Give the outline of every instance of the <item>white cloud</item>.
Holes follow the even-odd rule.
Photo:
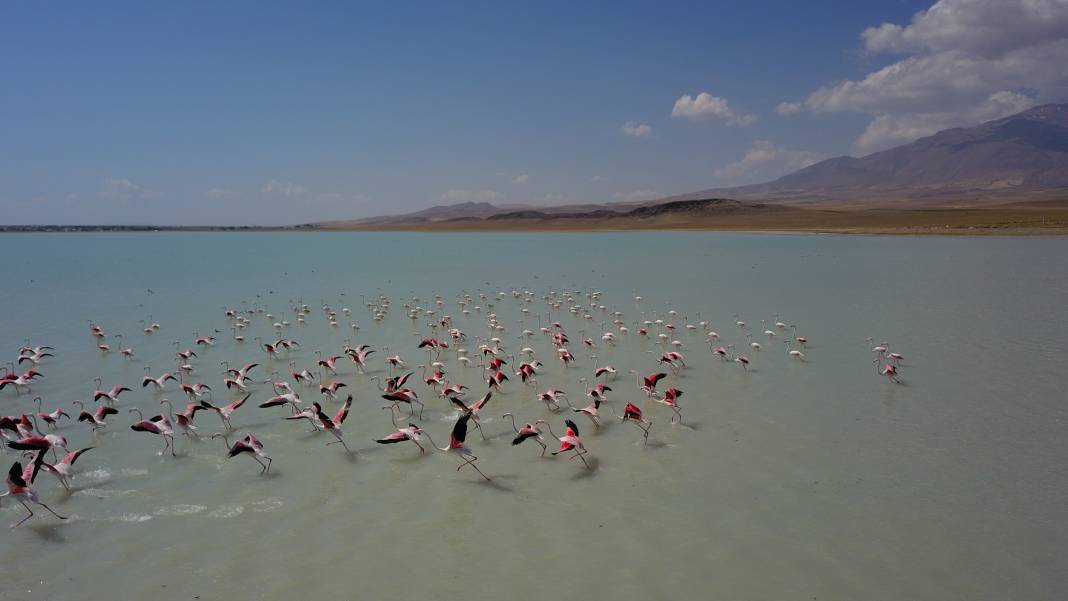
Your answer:
[[[948,128],[964,126],[996,119],[1023,111],[1035,104],[1033,98],[1012,92],[1004,91],[992,94],[985,102],[967,110],[929,113],[887,114],[878,115],[866,128],[854,143],[855,150],[863,154],[910,142]]]
[[[1006,116],[1036,103],[1068,99],[1068,11],[1068,0],[940,0],[927,10],[917,13],[907,26],[888,23],[866,29],[860,36],[868,53],[906,53],[904,58],[870,73],[858,80],[848,80],[819,88],[802,101],[805,109],[815,112],[858,112],[872,114],[873,121],[853,145],[856,151],[869,152],[911,140],[946,127],[963,126]]]
[[[600,174],[596,174],[591,177],[591,182],[600,182],[605,181],[608,179]]]
[[[706,92],[701,92],[695,98],[688,95],[683,95],[676,101],[671,114],[672,117],[687,118],[695,121],[716,120],[722,120],[728,125],[735,125],[744,126],[754,123],[757,119],[756,115],[738,112],[730,107],[727,99],[714,96]]]
[[[741,180],[769,180],[804,167],[811,165],[823,159],[823,155],[809,151],[796,151],[778,147],[768,141],[754,141],[742,159],[715,170],[715,176],[734,182]]]
[[[652,134],[652,129],[649,125],[633,121],[628,121],[621,126],[620,130],[623,134],[637,138],[645,137]]]
[[[790,115],[803,111],[803,104],[799,102],[782,102],[777,105],[776,111],[779,115]]]
[[[647,200],[651,200],[662,196],[657,191],[645,189],[640,189],[627,192],[618,192],[614,194],[615,200],[623,202],[630,202]]]
[[[492,190],[481,190],[451,189],[437,197],[438,201],[451,204],[465,202],[491,202],[503,199],[503,195],[496,191]]]
[[[147,199],[159,197],[159,193],[136,184],[128,179],[122,178],[105,178],[102,183],[101,195],[107,199],[115,201],[125,201],[133,199]]]
[[[298,184],[291,182],[281,181],[272,179],[267,182],[263,190],[265,194],[273,196],[280,196],[292,198],[304,195],[306,191],[304,187]]]
[[[516,176],[512,179],[512,183],[518,185],[522,185],[526,184],[529,180],[529,175],[525,173]]]
[[[213,200],[219,200],[232,197],[237,196],[237,192],[224,188],[211,188],[204,193],[206,197]]]

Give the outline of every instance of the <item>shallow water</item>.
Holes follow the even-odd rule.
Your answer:
[[[37,393],[49,408],[92,397],[94,376],[131,386],[109,428],[94,437],[83,424],[62,423],[71,448],[96,446],[79,461],[71,495],[46,473],[37,480],[42,499],[71,520],[63,524],[42,511],[19,529],[0,532],[0,560],[7,570],[0,599],[202,599],[368,598],[550,598],[902,599],[1049,599],[1068,590],[1068,467],[1063,359],[1068,349],[1068,239],[857,237],[685,233],[495,234],[158,233],[0,236],[10,275],[0,295],[4,351],[13,357],[25,338],[56,347],[31,395],[0,391],[2,414],[30,411]],[[299,299],[313,307],[306,326],[291,325],[286,334],[303,346],[273,366],[314,367],[314,349],[337,355],[347,338],[376,347],[371,374],[386,374],[383,356],[399,352],[412,367],[426,361],[414,332],[427,333],[426,319],[408,320],[401,305],[415,294],[424,308],[438,292],[474,357],[490,308],[462,316],[457,294],[534,291],[531,305],[508,296],[493,303],[508,353],[530,345],[546,364],[536,389],[563,388],[576,400],[596,364],[612,363],[620,373],[602,413],[619,415],[624,400],[636,401],[655,422],[646,448],[634,426],[606,418],[599,431],[577,416],[595,470],[564,458],[543,459],[530,443],[513,448],[504,411],[561,425],[515,376],[482,414],[487,442],[474,431],[468,438],[492,484],[440,453],[421,457],[413,444],[378,446],[372,440],[393,430],[376,388],[346,363],[340,377],[357,400],[345,428],[352,456],[300,424],[280,420],[286,410],[254,407],[271,394],[263,384],[233,419],[236,430],[260,435],[274,461],[268,478],[245,456],[226,461],[221,441],[178,439],[179,458],[157,455],[159,439],[130,431],[127,406],[157,412],[159,395],[138,386],[146,364],[157,374],[174,368],[174,340],[191,347],[194,331],[220,338],[195,361],[199,376],[224,400],[219,361],[268,363],[252,336],[274,337],[269,321],[256,315],[242,346],[231,340],[223,307],[261,306],[296,323],[290,308]],[[611,348],[599,340],[607,311],[592,310],[592,320],[553,310],[570,335],[579,365],[564,370],[544,335],[518,340],[524,326],[536,331],[547,291],[596,289],[608,311],[620,310],[632,331]],[[682,389],[683,425],[668,425],[668,409],[644,399],[627,370],[654,371],[658,345],[637,335],[633,322],[659,316],[674,323],[690,368],[665,383]],[[763,343],[748,372],[712,356],[702,334],[681,327],[707,319],[723,341],[746,347],[745,331]],[[448,404],[412,377],[427,407],[423,424],[442,445],[455,418]],[[790,360],[782,343],[760,334],[778,315],[810,340],[804,363]],[[875,374],[868,336],[905,355],[899,386]],[[137,360],[99,353],[86,321],[125,337]],[[360,330],[326,325],[322,302],[350,309]],[[450,376],[482,395],[481,370],[462,369],[449,354]],[[382,294],[394,301],[387,319],[376,323],[362,302]],[[5,498],[0,523],[16,522],[24,512]],[[598,341],[595,360],[580,348],[581,331]],[[196,416],[204,434],[220,429],[216,415]],[[149,315],[163,327],[151,337],[140,332]],[[185,402],[172,383],[165,397]]]

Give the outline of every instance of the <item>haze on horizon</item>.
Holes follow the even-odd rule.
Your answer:
[[[0,11],[0,207],[3,224],[286,224],[397,213],[466,201],[539,205],[636,200],[768,180],[830,156],[868,154],[942,130],[1004,117],[1040,103],[1068,101],[1068,0],[930,0],[894,2],[639,3],[411,4],[400,7],[343,3],[281,6],[250,3],[159,5],[9,5]]]

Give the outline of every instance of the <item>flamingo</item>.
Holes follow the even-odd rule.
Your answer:
[[[456,397],[451,397],[450,400],[455,407],[465,414],[470,414],[476,427],[482,436],[483,440],[487,440],[485,436],[478,418],[478,414],[485,406],[492,397],[492,392],[487,392],[487,394],[470,406],[465,405],[462,400]]]
[[[19,429],[21,438],[7,442],[7,446],[15,450],[24,451],[46,451],[51,450],[55,458],[55,448],[59,447],[66,450],[68,445],[67,439],[65,437],[53,434],[49,434],[34,436],[32,430]]]
[[[321,406],[317,403],[313,403],[312,406],[323,429],[331,433],[338,440],[327,443],[327,445],[340,443],[349,453],[351,451],[343,439],[343,434],[341,426],[349,414],[352,404],[354,398],[350,394],[343,405],[338,410],[332,418],[322,411]]]
[[[385,362],[388,364],[390,372],[390,377],[392,377],[393,372],[394,368],[404,368],[405,364],[402,358],[398,355],[393,355],[385,358]]]
[[[667,374],[662,372],[658,373],[652,373],[644,377],[638,376],[636,371],[630,369],[630,373],[634,373],[636,375],[638,388],[644,392],[650,397],[656,397],[657,395],[656,386],[659,381],[667,377]]]
[[[187,396],[191,400],[199,400],[206,391],[211,392],[210,386],[201,382],[195,382],[194,384],[190,385],[183,383],[180,384],[180,388]]]
[[[94,448],[90,446],[74,451],[68,453],[58,462],[54,464],[42,463],[43,467],[58,478],[62,486],[69,491],[70,489],[69,481],[73,475],[73,465],[82,454]]]
[[[133,349],[129,347],[123,348],[122,343],[123,337],[122,333],[115,336],[118,344],[118,352],[126,359],[131,359],[134,357],[134,353]]]
[[[614,379],[618,371],[611,365],[606,365],[603,367],[598,367],[595,371],[595,378],[597,378],[606,375],[610,375]]]
[[[44,376],[39,372],[31,369],[15,377],[7,377],[0,380],[0,390],[9,385],[13,386],[17,395],[22,388],[25,392],[31,392],[31,382],[37,377]],[[16,375],[14,374],[7,374],[10,376]]]
[[[237,441],[231,446],[225,433],[214,433],[211,438],[221,437],[227,449],[228,459],[242,454],[246,454],[251,457],[261,465],[261,475],[268,473],[273,459],[264,452],[262,442],[251,433],[247,433],[245,437]],[[267,463],[262,462],[265,459]]]
[[[171,415],[171,419],[181,427],[184,435],[199,438],[199,436],[196,432],[197,428],[192,422],[197,411],[205,409],[200,403],[189,403],[183,412],[175,414],[171,403],[168,399],[164,398],[160,400],[161,405],[166,404]]]
[[[599,428],[600,424],[598,418],[598,411],[601,401],[599,398],[594,398],[593,402],[585,407],[579,408],[572,408],[572,412],[586,414],[594,426]]]
[[[561,399],[570,404],[567,400],[566,393],[555,389],[551,389],[538,394],[537,398],[546,404],[546,408],[555,411],[561,409],[559,402]]]
[[[319,390],[321,394],[332,399],[336,398],[337,389],[348,386],[344,383],[339,381],[333,380],[326,384],[322,384],[321,372],[316,372],[320,383],[319,386]]]
[[[44,357],[55,357],[52,353],[47,352],[42,349],[49,349],[52,347],[37,347],[34,349],[27,347],[22,347],[17,361],[20,366],[26,360],[35,366],[39,364]]]
[[[216,412],[227,429],[232,429],[230,421],[232,414],[246,402],[250,398],[251,394],[247,394],[242,398],[232,402],[222,407],[217,407],[208,401],[202,400],[200,402],[201,406],[206,409],[212,410]]]
[[[652,425],[652,420],[647,421],[643,418],[641,409],[629,402],[625,406],[623,415],[619,416],[622,422],[630,421],[643,431],[643,444],[647,444],[650,429]]]
[[[898,369],[896,365],[889,363],[885,364],[880,370],[879,364],[880,360],[876,358],[873,362],[876,366],[876,372],[880,375],[887,376],[888,380],[896,384],[900,384],[900,382],[897,378]]]
[[[34,398],[38,410],[36,416],[53,428],[57,427],[59,418],[64,417],[70,420],[70,415],[68,414],[60,407],[51,412],[43,412],[42,407],[42,398],[38,396]]]
[[[239,370],[231,369],[227,363],[223,362],[227,373],[232,374],[237,379],[241,380],[248,379],[250,374],[249,373],[251,370],[259,365],[258,363],[249,363]]]
[[[414,416],[414,404],[420,404],[420,419],[422,419],[424,404],[417,398],[417,394],[409,388],[405,388],[400,390],[380,395],[383,399],[391,401],[396,405],[396,403],[408,403],[411,410],[410,416]]]
[[[678,404],[677,399],[683,395],[683,392],[673,387],[670,387],[665,390],[663,399],[654,397],[654,401],[669,407],[674,413],[671,421],[673,424],[677,417],[679,423],[682,424],[681,409]]]
[[[421,435],[425,434],[421,428],[410,422],[407,427],[403,428],[398,427],[396,421],[394,411],[397,407],[391,404],[381,407],[384,409],[389,409],[391,413],[391,419],[396,431],[382,438],[376,439],[376,442],[380,444],[394,444],[406,441],[411,441],[419,447],[421,455],[425,453],[425,448],[419,442]]]
[[[107,426],[105,419],[110,415],[117,415],[118,411],[110,406],[104,405],[100,406],[92,413],[85,410],[84,405],[81,400],[76,400],[72,403],[82,408],[76,421],[83,422],[88,422],[94,431]]]
[[[545,424],[552,436],[561,442],[558,450],[551,453],[554,456],[567,451],[574,451],[575,455],[568,459],[572,460],[576,457],[580,458],[588,469],[592,469],[584,456],[588,451],[581,440],[578,427],[572,420],[568,419],[565,422],[565,434],[561,437],[556,436],[553,432],[549,423],[544,420],[539,420],[535,423],[540,423]]]
[[[162,456],[164,450],[171,449],[172,457],[176,457],[173,441],[173,430],[169,418],[162,414],[154,416],[148,420],[145,420],[141,411],[137,408],[130,408],[128,412],[136,412],[140,420],[131,426],[131,430],[139,432],[144,432],[160,436],[164,439],[165,443],[164,447],[157,454]]]
[[[148,374],[152,371],[150,366],[146,366],[145,369],[146,374],[143,378],[142,383],[143,388],[152,383],[155,387],[156,391],[161,391],[165,389],[166,382],[171,380],[178,381],[178,378],[171,373],[167,371],[157,378],[153,378]]]
[[[464,462],[457,467],[457,471],[469,465],[488,481],[492,480],[482,472],[474,463],[478,458],[465,443],[467,432],[467,425],[472,415],[471,413],[463,413],[458,419],[453,428],[450,439],[450,444],[446,447],[437,447],[428,433],[425,433],[433,446],[440,451],[448,453],[450,452],[456,454]]]
[[[316,353],[318,357],[317,365],[324,368],[328,372],[333,375],[336,374],[336,361],[344,355],[336,355],[323,359],[321,352],[317,350]]]
[[[509,412],[502,415],[502,417],[510,417],[513,429],[516,435],[512,442],[513,447],[518,445],[528,439],[532,439],[542,447],[542,451],[541,455],[543,458],[548,446],[543,441],[544,439],[542,434],[534,424],[528,423],[524,424],[521,428],[516,426],[514,414]]]
[[[33,462],[27,465],[24,470],[20,462],[16,461],[11,467],[6,480],[8,491],[2,496],[10,496],[18,501],[27,510],[28,515],[17,523],[12,525],[11,529],[17,527],[32,517],[34,513],[26,503],[30,502],[42,506],[56,517],[62,520],[68,519],[58,514],[47,505],[40,501],[36,492],[33,488],[34,482],[43,464],[44,452],[39,451]]]
[[[132,390],[127,387],[119,385],[114,386],[110,391],[105,391],[100,388],[102,379],[98,377],[94,380],[97,384],[98,388],[94,392],[94,401],[105,399],[108,404],[112,405],[119,401],[119,397],[122,392],[128,392]]]

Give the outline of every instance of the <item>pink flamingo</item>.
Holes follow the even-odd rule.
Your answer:
[[[137,408],[130,408],[128,412],[136,412],[139,417],[139,421],[131,425],[131,429],[138,432],[143,432],[160,436],[164,439],[165,443],[164,447],[157,454],[162,455],[165,450],[170,449],[173,457],[176,457],[173,441],[173,430],[169,418],[162,414],[154,416],[148,420],[144,420],[142,412]]]
[[[553,432],[549,423],[544,420],[539,420],[535,423],[540,423],[545,424],[552,436],[561,442],[558,450],[551,453],[553,455],[557,455],[564,452],[570,451],[574,451],[575,455],[569,458],[570,461],[577,457],[580,458],[588,469],[592,469],[584,456],[588,451],[581,440],[578,427],[573,421],[569,419],[565,421],[565,434],[561,437],[556,436]]]
[[[268,472],[273,461],[263,450],[263,445],[261,441],[251,433],[247,433],[245,437],[237,441],[231,446],[226,433],[217,433],[212,435],[212,438],[221,437],[223,440],[228,452],[228,458],[232,458],[238,455],[247,454],[261,465],[261,475],[266,474]],[[266,465],[263,460],[267,461]]]
[[[421,454],[425,453],[425,448],[419,442],[421,435],[425,434],[421,428],[410,422],[407,427],[401,428],[396,424],[395,413],[396,405],[391,405],[382,406],[383,409],[389,409],[391,413],[391,419],[396,431],[382,438],[376,439],[376,442],[380,444],[394,444],[406,441],[411,441],[419,447]]]
[[[625,406],[623,415],[620,416],[621,421],[625,422],[629,421],[634,424],[643,431],[643,443],[647,444],[650,429],[652,425],[652,420],[648,421],[643,419],[642,413],[641,409],[629,402]]]
[[[322,411],[321,406],[317,403],[312,404],[322,428],[331,433],[338,440],[327,443],[327,445],[341,443],[348,453],[351,451],[343,439],[343,433],[341,427],[343,423],[349,414],[352,404],[354,398],[350,394],[343,405],[338,410],[332,418]]]
[[[11,529],[17,527],[32,517],[34,513],[26,503],[30,502],[42,506],[56,517],[62,520],[68,519],[58,514],[47,505],[40,501],[33,485],[43,463],[44,457],[44,451],[39,451],[33,462],[29,464],[24,469],[20,462],[16,461],[11,467],[6,480],[8,491],[2,496],[10,496],[18,501],[28,511],[28,515],[17,523],[12,525]]]
[[[217,407],[207,401],[201,400],[200,403],[202,407],[216,412],[227,429],[232,429],[230,420],[234,412],[238,409],[250,398],[251,394],[247,394],[242,398],[232,402],[222,407]]]
[[[502,417],[510,417],[512,425],[516,435],[512,442],[513,447],[518,445],[528,439],[532,439],[542,447],[542,451],[541,456],[544,456],[548,446],[543,442],[543,437],[541,433],[534,424],[528,423],[524,424],[521,428],[516,426],[514,414],[509,412],[502,415]]]
[[[428,433],[425,433],[433,446],[440,451],[448,453],[453,453],[459,456],[463,463],[457,467],[457,471],[469,465],[488,481],[491,480],[473,463],[479,459],[465,443],[467,432],[467,424],[472,415],[471,413],[464,413],[459,417],[452,430],[449,447],[437,447]]]
[[[73,475],[73,465],[82,454],[94,448],[95,447],[86,447],[81,449],[67,453],[60,461],[54,464],[43,463],[43,466],[50,472],[58,478],[62,486],[69,491],[70,489],[69,481]]]

